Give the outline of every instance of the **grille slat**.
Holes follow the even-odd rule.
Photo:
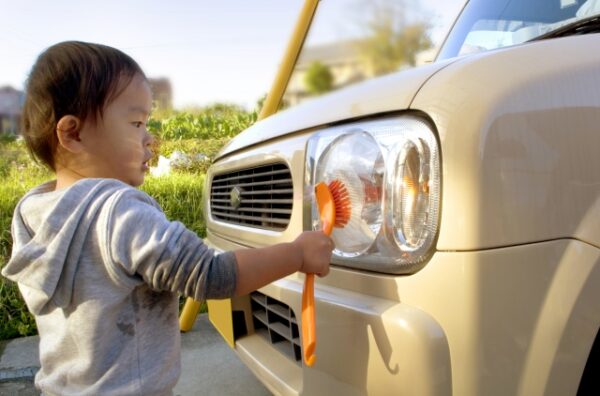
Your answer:
[[[257,213],[272,213],[291,214],[291,210],[287,209],[263,209],[249,208],[243,207],[245,208],[238,208],[238,211],[241,212],[249,211]],[[228,206],[213,205],[213,208],[218,209],[228,210],[233,209],[232,207]]]
[[[233,224],[279,231],[283,230],[289,225],[293,204],[293,185],[290,171],[286,164],[277,163],[215,175],[212,181],[210,200],[211,214],[217,220]]]
[[[259,292],[255,291],[250,294],[253,320],[255,332],[263,337],[269,342],[278,350],[296,363],[301,365],[301,346],[299,329],[297,321],[292,310],[286,305]]]
[[[253,191],[246,191],[242,192],[241,196],[249,195],[270,194],[291,194],[293,193],[293,189],[281,189],[279,190],[275,190]],[[230,192],[213,192],[212,195],[215,196],[229,196]]]
[[[283,225],[283,224],[288,225],[289,221],[285,219],[270,218],[266,222],[263,217],[259,216],[255,216],[237,215],[229,214],[225,212],[213,212],[213,215],[218,216],[229,217],[230,219],[245,220],[264,223],[280,224]],[[242,224],[242,221],[238,222]]]
[[[293,203],[293,201],[288,199],[246,199],[242,201],[244,202],[242,203],[257,203],[261,204],[270,203],[291,204]],[[231,202],[229,201],[231,200],[219,199],[213,199],[212,202],[227,203]],[[238,208],[239,211],[242,208]],[[230,208],[233,209],[233,207]]]
[[[280,184],[292,184],[292,180],[290,179],[285,179],[281,180],[272,180],[260,182],[235,183],[234,185],[240,187],[251,187],[267,185]],[[216,185],[213,181],[213,188],[214,190],[221,189],[227,189],[231,187],[231,185]]]
[[[269,171],[261,173],[255,173],[238,175],[238,176],[227,177],[219,179],[219,182],[228,182],[233,180],[237,180],[245,178],[255,178],[263,176],[269,176],[276,175],[280,174],[289,175],[289,171],[286,169],[281,169],[283,170]]]

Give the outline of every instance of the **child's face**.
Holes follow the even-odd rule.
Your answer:
[[[98,117],[96,122],[86,120],[81,132],[86,134],[86,151],[88,155],[86,177],[114,178],[133,186],[138,186],[143,183],[145,174],[148,169],[148,161],[152,154],[149,146],[153,143],[153,138],[146,129],[146,125],[152,106],[152,99],[151,90],[146,80],[141,75],[136,75],[125,89],[110,103],[105,107],[103,117]]]

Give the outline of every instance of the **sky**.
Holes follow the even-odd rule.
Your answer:
[[[205,105],[217,102],[235,103],[251,109],[260,97],[268,92],[303,3],[302,0],[130,0],[59,0],[47,1],[19,0],[0,0],[0,87],[7,85],[22,90],[29,71],[37,56],[50,45],[67,40],[81,40],[109,45],[124,51],[135,59],[150,78],[166,77],[170,80],[173,90],[173,101],[176,108]],[[457,4],[463,0],[422,0],[436,6],[444,17],[436,23],[440,26],[449,25],[458,10]],[[328,12],[341,14],[342,1],[327,0],[331,4]],[[323,40],[334,39],[339,33],[333,28],[322,33]]]

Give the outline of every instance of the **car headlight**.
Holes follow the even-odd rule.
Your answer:
[[[415,116],[404,116],[382,120],[358,123],[329,129],[314,134],[308,141],[305,191],[308,203],[305,217],[310,223],[306,228],[321,229],[319,215],[313,192],[314,186],[321,181],[328,183],[336,179],[344,184],[348,192],[351,210],[349,222],[343,227],[333,229],[332,237],[336,245],[333,256],[333,263],[351,267],[387,273],[410,273],[418,269],[430,256],[438,229],[440,194],[440,169],[438,144],[434,133],[428,122]]]

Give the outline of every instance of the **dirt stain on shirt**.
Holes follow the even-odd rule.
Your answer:
[[[133,323],[131,323],[117,322],[117,327],[124,335],[133,336],[135,335],[135,329]]]

